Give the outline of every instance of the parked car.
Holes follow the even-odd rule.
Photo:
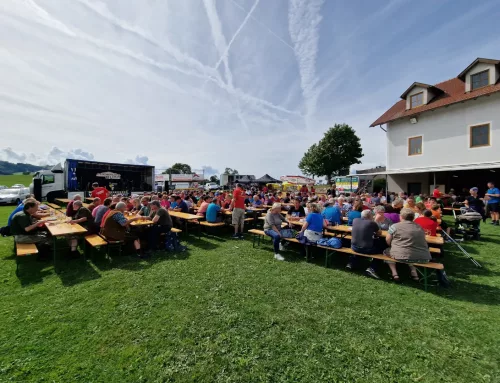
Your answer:
[[[26,186],[22,184],[15,184],[10,188],[25,188]]]
[[[26,199],[30,192],[29,188],[12,188],[4,189],[0,190],[0,204],[18,204],[25,199]]]
[[[0,185],[0,190],[7,189],[8,187],[4,185]]]
[[[219,189],[219,185],[218,184],[213,182],[210,182],[205,185],[205,191],[217,190]]]

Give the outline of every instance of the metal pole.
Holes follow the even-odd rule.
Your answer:
[[[433,172],[433,184],[434,182],[433,187],[436,188],[436,174],[437,173]]]
[[[386,202],[390,202],[388,200],[388,175],[386,172],[385,177],[386,181],[385,190]]]

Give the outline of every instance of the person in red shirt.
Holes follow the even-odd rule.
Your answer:
[[[437,184],[433,192],[433,197],[437,199],[441,198],[441,193],[438,187],[438,186]]]
[[[100,187],[98,183],[96,182],[95,182],[92,184],[93,190],[90,197],[95,198],[100,198],[101,201],[104,201],[104,199],[108,198],[109,194],[109,191],[104,187]]]
[[[246,197],[241,185],[238,183],[235,190],[233,192],[233,199],[231,203],[232,213],[232,224],[234,225],[235,231],[233,238],[238,239],[243,239],[243,235],[245,214],[245,201]]]
[[[76,195],[72,198],[74,199],[68,203],[66,210],[66,216],[71,217],[72,217],[76,214],[77,210],[73,209],[73,203],[78,200],[81,200],[82,199],[80,195]]]
[[[315,193],[315,189],[313,184],[310,189],[311,193]]]
[[[306,185],[303,185],[300,190],[300,193],[308,193],[308,189]]]
[[[414,222],[423,228],[426,234],[432,236],[436,236],[436,231],[438,227],[438,224],[436,220],[432,218],[433,216],[432,212],[429,210],[425,210],[423,214],[423,216],[421,216],[415,219]]]
[[[267,186],[263,186],[262,191],[265,193],[267,193],[268,189]]]

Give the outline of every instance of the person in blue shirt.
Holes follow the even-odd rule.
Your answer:
[[[325,207],[322,213],[323,218],[326,219],[329,223],[334,225],[337,224],[341,224],[342,222],[342,217],[340,208],[337,206],[335,206],[335,201],[332,197],[325,203],[324,207]]]
[[[178,196],[175,198],[176,206],[173,210],[179,212],[185,213],[189,213],[189,209],[187,203],[179,196]]]
[[[206,213],[206,221],[210,223],[215,223],[220,222],[222,221],[222,217],[218,216],[219,211],[225,211],[216,203],[215,199],[211,201],[211,202],[207,208]]]
[[[312,242],[316,242],[322,238],[323,233],[323,229],[326,225],[324,223],[323,217],[321,214],[321,208],[319,204],[313,203],[308,204],[308,209],[309,213],[306,217],[306,221],[303,226],[301,232],[308,240]]]
[[[10,215],[8,219],[8,221],[7,226],[11,226],[12,219],[17,212],[23,211],[24,207],[24,201],[22,201],[13,211]]]
[[[491,215],[492,220],[491,225],[500,225],[499,220],[499,215],[500,217],[499,211],[500,211],[499,207],[500,201],[500,189],[496,188],[494,182],[488,182],[488,189],[485,195],[487,198],[487,208]]]
[[[260,207],[262,204],[262,202],[258,195],[254,195],[253,198],[252,202],[251,200],[251,205],[254,207]]]
[[[356,200],[353,205],[353,206],[352,210],[348,213],[347,218],[348,216],[348,226],[352,226],[353,220],[357,218],[361,218],[361,213],[363,209],[363,204],[360,200]]]

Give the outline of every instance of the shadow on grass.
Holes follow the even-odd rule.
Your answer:
[[[451,300],[466,301],[479,304],[492,305],[500,305],[500,288],[492,286],[476,283],[469,281],[471,275],[490,277],[498,276],[500,273],[489,269],[489,265],[495,266],[488,262],[482,261],[483,268],[478,268],[468,259],[462,253],[458,254],[453,253],[444,258],[445,270],[448,276],[451,280],[451,285],[448,289],[438,286],[437,278],[435,273],[431,271],[430,285],[427,292]],[[411,280],[409,270],[402,265],[398,265],[399,273],[402,285],[411,288],[424,289],[423,283],[418,283]],[[285,252],[281,254],[285,256],[287,262],[306,262],[305,257],[301,255],[299,245],[290,244]],[[321,267],[325,267],[325,250],[311,246],[309,263]],[[330,268],[341,270],[344,269],[348,261],[348,256],[344,254],[336,254],[339,256],[332,256],[330,263]],[[380,262],[377,272],[380,277],[380,281],[389,284],[393,283],[391,277],[388,266]],[[360,275],[364,273],[369,264],[369,258],[361,258],[358,263],[353,273]],[[271,241],[261,242],[261,249],[273,251]],[[453,257],[452,262],[446,262],[446,259]]]
[[[73,286],[77,284],[101,278],[101,275],[86,261],[82,259],[64,259],[58,260],[56,272],[57,275],[61,280],[64,286],[68,287]]]
[[[190,238],[193,240],[187,243],[188,247],[192,246],[193,247],[199,248],[205,250],[213,250],[219,248],[219,246],[218,245],[208,241],[206,239],[202,238],[198,239],[199,238]]]
[[[42,261],[37,261],[36,256],[31,256],[29,257],[24,257],[19,263],[19,267],[17,277],[19,280],[22,287],[26,287],[35,284],[43,282],[44,278],[49,276],[53,274],[52,263],[47,261],[41,262]]]

